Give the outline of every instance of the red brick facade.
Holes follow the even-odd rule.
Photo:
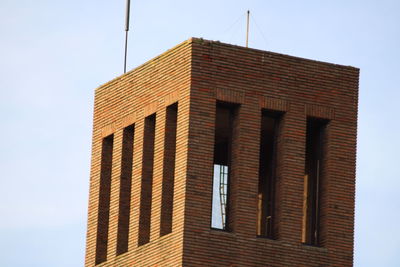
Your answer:
[[[353,265],[353,244],[358,85],[359,70],[352,67],[330,64],[263,51],[192,38],[130,72],[96,89],[95,100],[86,260],[86,266],[145,266],[297,266],[312,267],[333,266],[340,267]],[[325,145],[321,186],[320,243],[318,247],[302,244],[302,228],[306,130],[307,116],[327,120]],[[276,236],[274,240],[257,236],[257,205],[261,115],[263,110],[282,112],[277,147],[276,180]],[[236,105],[237,111],[232,137],[229,207],[229,231],[210,229],[212,195],[215,112],[217,101]],[[120,209],[121,184],[130,185],[129,225],[123,226],[129,233],[127,252],[117,253],[117,248],[126,244],[117,244]],[[124,181],[127,171],[120,168],[127,164],[122,158],[124,128],[133,125],[134,129],[131,183]],[[103,139],[113,134],[110,185],[101,187],[101,179],[107,176],[102,158],[105,153]],[[145,124],[146,118],[155,114],[154,139]],[[177,105],[177,114],[166,109],[173,104]],[[98,220],[102,215],[101,223],[108,222],[108,227],[99,228]],[[163,156],[175,157],[175,166]],[[106,243],[98,241],[98,236],[108,238]],[[107,229],[107,234],[97,233],[99,229]],[[152,164],[143,164],[148,158],[153,159]],[[144,178],[152,173],[150,182]],[[139,226],[140,221],[150,225]],[[174,189],[165,185],[167,180]],[[99,197],[101,189],[105,197]],[[176,148],[169,144],[175,141]],[[176,122],[169,117],[176,116]],[[171,222],[169,214],[173,214]]]

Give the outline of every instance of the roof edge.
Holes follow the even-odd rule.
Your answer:
[[[301,57],[280,53],[264,50],[237,45],[225,43],[223,42],[204,39],[202,38],[193,37],[188,40],[189,41],[193,42],[191,43],[206,44],[214,44],[228,47],[244,49],[271,54],[278,56],[282,56],[290,58],[302,60],[312,62],[325,64],[329,65],[336,66],[343,68],[355,70],[359,71],[360,69],[356,67],[349,65],[338,64],[329,62],[312,59]]]
[[[338,64],[322,61],[300,57],[285,54],[263,50],[254,48],[250,48],[238,45],[231,44],[225,43],[218,41],[209,40],[197,37],[191,37],[186,40],[176,45],[155,57],[132,69],[125,73],[120,75],[109,81],[95,88],[95,92],[96,91],[101,88],[107,87],[107,86],[116,82],[123,79],[130,74],[145,67],[155,61],[159,60],[164,57],[168,55],[181,46],[194,43],[199,44],[212,44],[235,48],[250,50],[259,52],[266,53],[278,56],[282,56],[298,60],[302,60],[317,63],[338,67],[346,69],[350,69],[359,73],[360,69],[359,68],[352,66]]]
[[[127,76],[136,71],[141,69],[154,62],[168,55],[178,48],[184,45],[190,44],[195,41],[193,40],[199,38],[194,38],[192,37],[176,45],[162,53],[154,57],[149,60],[130,70],[125,73],[122,74],[99,86],[95,88],[95,92],[97,90],[105,87],[123,79]]]

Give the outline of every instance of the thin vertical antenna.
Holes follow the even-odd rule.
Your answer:
[[[250,12],[248,9],[247,14],[247,24],[246,39],[246,47],[248,47],[248,43],[249,29],[249,20]]]
[[[127,0],[126,3],[126,13],[125,30],[126,34],[125,35],[125,49],[124,66],[124,73],[126,73],[127,54],[128,34],[129,29],[130,11],[130,0]]]

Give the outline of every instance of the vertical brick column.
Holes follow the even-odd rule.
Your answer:
[[[88,207],[88,217],[86,241],[85,266],[94,266],[95,264],[96,243],[97,231],[98,201],[99,192],[100,184],[99,186],[100,180],[98,179],[90,178],[90,191]],[[90,173],[90,177],[99,177],[100,173],[101,157],[102,141],[101,130],[96,130],[98,131],[93,131],[92,144],[91,168]]]
[[[238,124],[237,123],[235,130],[239,139],[236,151],[233,151],[234,160],[233,170],[237,177],[232,185],[236,188],[235,201],[236,216],[234,218],[235,230],[236,234],[242,236],[250,238],[254,238],[256,234],[257,210],[258,177],[259,161],[260,131],[261,117],[261,110],[258,104],[258,98],[252,95],[248,95],[245,102],[241,105]],[[237,252],[240,254],[240,250]]]
[[[213,167],[214,143],[216,101],[214,97],[209,97],[212,92],[211,90],[200,90],[196,88],[192,95],[197,95],[191,100],[190,115],[190,119],[189,142],[188,146],[189,152],[187,160],[188,167],[187,168],[186,195],[185,204],[186,208],[185,219],[185,234],[189,234],[191,238],[195,238],[192,234],[191,230],[195,229],[200,232],[209,231],[211,226],[212,189],[213,185]],[[177,118],[180,119],[180,112]],[[202,218],[200,221],[198,218]]]
[[[132,178],[131,201],[130,225],[129,242],[128,250],[131,250],[137,248],[139,223],[140,204],[141,182],[142,172],[143,144],[144,120],[143,115],[137,118],[135,125],[135,133],[134,146],[133,163]]]
[[[185,211],[186,206],[187,184],[189,172],[188,173],[189,135],[189,119],[191,115],[190,112],[190,90],[180,91],[180,96],[178,104],[177,126],[176,141],[176,155],[175,164],[174,185],[173,208],[172,231],[173,235],[177,235],[180,242],[176,245],[178,250],[183,251],[183,242]]]
[[[295,244],[301,242],[303,190],[304,173],[305,163],[305,147],[306,125],[306,117],[303,111],[305,106],[292,104],[289,111],[284,116],[282,122],[282,144],[283,148],[282,155],[280,159],[282,163],[279,167],[279,172],[282,175],[279,177],[280,199],[281,199],[279,212],[280,220],[280,230],[278,235],[278,239]]]
[[[343,117],[340,117],[330,122],[327,131],[327,135],[329,139],[327,158],[328,162],[325,171],[328,178],[327,183],[323,186],[323,190],[327,197],[324,207],[327,211],[324,215],[324,224],[326,229],[324,232],[325,241],[324,245],[336,254],[340,260],[333,266],[351,266],[353,259],[352,246],[352,242],[354,235],[352,227],[343,227],[346,225],[352,225],[354,222],[354,213],[355,169],[356,135],[356,127],[354,124],[347,122],[347,118]]]
[[[164,141],[165,133],[165,120],[166,114],[164,106],[159,106],[157,113],[155,133],[154,159],[153,176],[152,194],[151,221],[151,225],[150,240],[152,241],[158,239],[160,235],[160,217],[162,188],[163,170]]]

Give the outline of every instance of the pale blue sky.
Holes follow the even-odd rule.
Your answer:
[[[125,0],[80,0],[35,0],[0,0],[0,146],[0,266],[21,266],[60,267],[83,266],[86,227],[94,88],[121,74],[123,69],[124,18]],[[244,45],[245,11],[250,8],[253,18],[250,33],[250,47],[361,68],[360,87],[355,251],[355,267],[400,267],[400,198],[398,193],[400,186],[399,158],[400,144],[399,108],[400,90],[400,1],[380,0],[292,1],[286,0],[204,0],[200,1],[182,0],[146,1],[132,0],[132,14],[128,61],[129,70],[192,36]]]

